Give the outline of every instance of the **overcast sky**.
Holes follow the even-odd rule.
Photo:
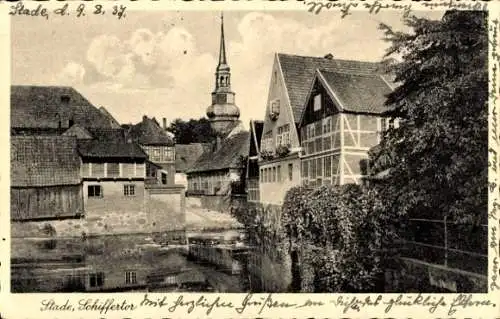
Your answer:
[[[89,15],[79,19],[71,19],[52,17],[50,23],[43,19],[16,16],[12,20],[12,84],[63,85],[74,86],[96,106],[105,106],[121,123],[138,122],[144,114],[158,118],[166,117],[170,121],[176,118],[198,118],[205,115],[206,108],[211,102],[210,93],[214,86],[214,74],[218,55],[220,31],[220,12],[188,12],[128,12],[126,19],[118,20]],[[250,118],[263,119],[274,54],[278,52],[316,56],[332,53],[337,58],[377,61],[381,59],[387,46],[378,27],[379,23],[383,22],[404,31],[400,13],[386,11],[375,15],[356,11],[342,20],[338,14],[331,12],[315,15],[305,12],[239,12],[231,11],[224,14],[227,54],[232,73],[232,87],[236,94],[236,104],[240,107],[242,119],[246,125]],[[428,17],[438,20],[443,14],[439,12],[431,12]]]

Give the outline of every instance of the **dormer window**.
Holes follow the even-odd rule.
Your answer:
[[[60,97],[61,103],[65,104],[69,104],[70,100],[70,96],[68,95],[63,95]]]
[[[321,94],[318,94],[314,96],[314,102],[313,109],[314,111],[318,111],[321,110]]]

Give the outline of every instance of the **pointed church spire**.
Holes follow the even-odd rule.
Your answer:
[[[223,14],[221,11],[221,36],[220,43],[219,62],[219,67],[223,65],[227,65],[226,53],[225,48],[224,28],[224,21]]]

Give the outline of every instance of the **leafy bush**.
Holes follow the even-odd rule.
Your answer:
[[[374,290],[383,271],[384,249],[394,237],[394,226],[390,226],[393,220],[381,210],[381,200],[374,191],[365,189],[360,186],[348,184],[341,186],[323,186],[313,190],[297,187],[290,190],[286,196],[281,221],[289,236],[291,250],[295,249],[301,252],[303,268],[313,270],[314,274],[304,273],[302,286],[304,290],[312,290],[324,292],[341,292],[370,291]]]

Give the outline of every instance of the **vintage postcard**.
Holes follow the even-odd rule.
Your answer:
[[[469,317],[500,318],[498,134],[499,4],[487,1],[200,1],[122,1],[0,1],[0,54],[5,67],[0,80],[2,160],[0,164],[1,246],[1,318],[182,318]]]

